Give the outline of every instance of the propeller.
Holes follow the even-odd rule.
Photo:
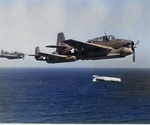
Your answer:
[[[23,52],[23,59],[24,61],[24,57],[28,54],[24,54]]]
[[[138,43],[139,45],[139,39],[136,43],[135,45],[133,41],[132,40],[131,47],[131,48],[133,52],[133,61],[135,64],[135,49],[137,46]]]
[[[24,61],[25,54],[23,54],[23,59]]]
[[[107,36],[105,30],[104,32],[105,36],[105,40],[108,41]]]

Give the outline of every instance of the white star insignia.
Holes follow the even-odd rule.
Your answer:
[[[75,53],[75,49],[73,48],[71,48],[70,52],[73,53]]]

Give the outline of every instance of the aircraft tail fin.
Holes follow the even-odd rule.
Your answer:
[[[35,48],[35,54],[31,54],[27,56],[34,56],[36,60],[40,60],[39,57],[41,56],[37,54],[41,52],[39,46],[36,47]]]
[[[4,55],[4,50],[1,50],[1,55]]]
[[[36,54],[41,52],[39,47],[38,45],[35,49],[35,56]]]
[[[59,46],[63,45],[67,45],[61,41],[64,41],[65,39],[65,37],[63,32],[59,32],[61,33],[58,33],[57,38],[57,45]]]
[[[58,33],[57,38],[57,44],[55,45],[60,46],[66,46],[67,48],[67,44],[61,41],[64,41],[65,39],[64,33],[63,32],[59,32],[61,33]],[[56,52],[61,53],[64,51],[65,47],[60,48],[62,47],[59,48],[58,46],[56,49]]]

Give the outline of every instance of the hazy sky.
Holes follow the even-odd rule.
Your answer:
[[[85,42],[89,39],[100,36],[104,35],[104,30],[109,35],[113,35],[117,38],[128,39],[132,40],[136,43],[138,39],[140,43],[136,49],[136,62],[137,63],[133,64],[132,59],[132,55],[125,58],[119,59],[104,60],[90,61],[80,61],[68,63],[54,64],[48,64],[45,62],[36,61],[33,57],[26,56],[24,61],[22,60],[9,60],[1,58],[0,61],[0,67],[119,67],[123,67],[134,68],[139,67],[150,68],[150,27],[150,0],[0,0],[0,50],[3,49],[11,52],[16,50],[22,52],[29,54],[34,54],[35,48],[36,46],[40,46],[41,51],[51,53],[56,49],[45,48],[46,45],[56,45],[57,33],[60,32],[64,32],[66,39],[73,39]]]

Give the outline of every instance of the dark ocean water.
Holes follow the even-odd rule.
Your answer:
[[[91,68],[87,69],[83,68],[46,68],[6,68],[2,68],[0,71],[0,123],[150,123],[150,69],[111,69]],[[120,77],[122,81],[121,83],[109,82],[92,82],[92,76],[94,75],[116,77]]]

